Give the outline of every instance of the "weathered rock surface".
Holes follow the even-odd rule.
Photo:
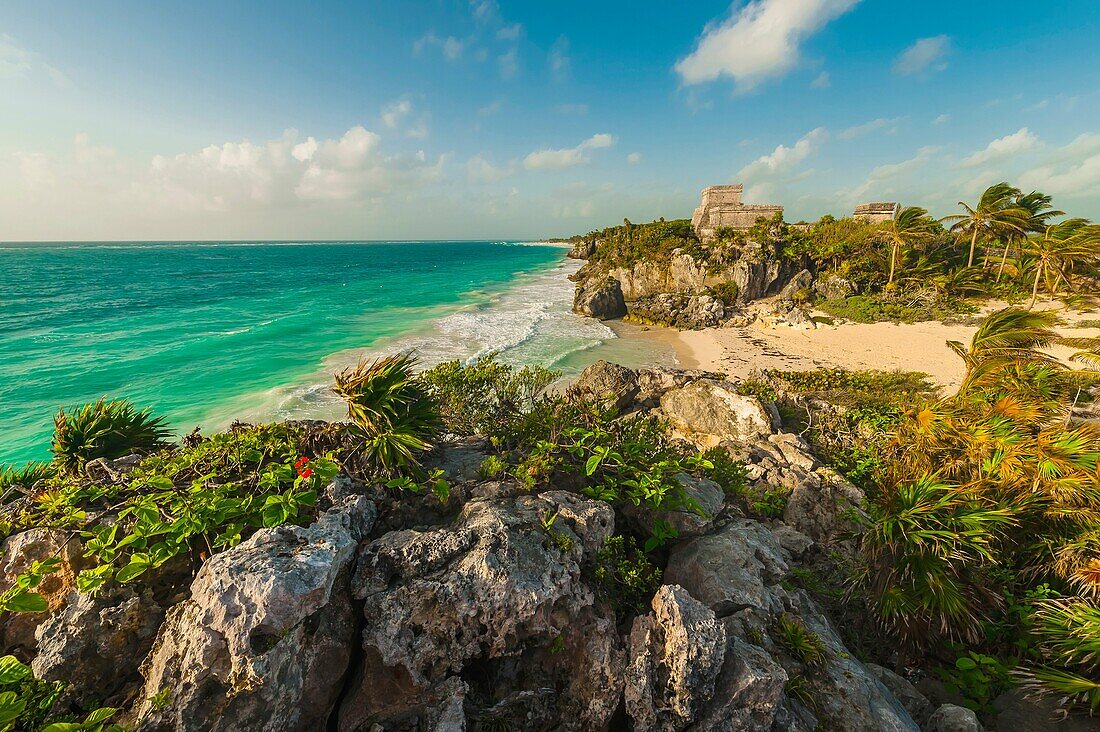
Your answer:
[[[627,310],[620,282],[613,278],[604,278],[593,281],[589,280],[578,286],[574,298],[573,311],[579,314],[603,320],[625,317]]]
[[[573,259],[585,260],[589,259],[595,252],[599,242],[595,239],[584,239],[574,244],[566,256]]]
[[[689,330],[697,330],[721,326],[728,318],[727,309],[715,296],[706,293],[698,294],[662,293],[637,299],[630,305],[628,317],[630,321],[645,325],[659,325]]]
[[[794,487],[788,498],[783,518],[785,522],[818,542],[827,543],[839,540],[859,527],[859,518],[862,514],[865,501],[863,493],[842,476],[827,468],[820,468],[809,474]]]
[[[932,704],[912,683],[887,668],[869,663],[867,668],[894,696],[904,707],[916,723],[922,726],[926,724],[933,710]]]
[[[1028,697],[1021,689],[1013,689],[998,696],[992,703],[996,716],[995,724],[993,728],[997,732],[1094,732],[1100,728],[1100,720],[1080,714],[1065,717],[1059,708],[1058,699],[1048,698],[1033,699]]]
[[[473,686],[465,704],[469,713],[517,728],[553,723],[567,729],[597,729],[605,725],[618,704],[625,656],[609,609],[598,606],[580,571],[586,557],[591,557],[614,530],[614,515],[609,505],[563,491],[468,502],[452,527],[426,531],[392,531],[361,549],[353,584],[355,596],[363,601],[363,664],[340,711],[341,730],[364,730],[370,721],[410,724],[436,712],[423,706],[422,700],[437,694],[441,686],[459,677]],[[549,516],[556,516],[549,531],[541,527]]]
[[[146,679],[137,719],[139,730],[312,730],[324,728],[347,671],[355,630],[347,576],[357,542],[370,530],[375,518],[374,506],[364,497],[358,496],[329,511],[307,528],[287,526],[261,530],[243,543],[206,561],[193,582],[191,599],[172,608],[141,671]]]
[[[682,388],[666,392],[660,399],[661,408],[677,429],[684,433],[685,437],[702,446],[712,446],[724,441],[747,443],[766,438],[773,432],[773,415],[756,396],[738,394],[734,385],[711,379],[701,379]]]
[[[139,664],[150,649],[165,614],[147,590],[139,593],[127,585],[111,585],[96,595],[73,591],[64,607],[38,627],[37,636],[39,652],[31,665],[36,677],[46,680],[68,682],[63,698],[82,707],[109,699],[129,684],[140,681]]]
[[[712,610],[696,600],[682,587],[665,585],[659,589],[652,601],[653,614],[635,618],[630,635],[630,661],[626,669],[625,702],[627,714],[633,719],[636,729],[669,731],[685,729],[711,700],[715,682],[724,659],[726,643],[725,631]]]
[[[80,542],[67,531],[52,529],[33,529],[10,536],[3,541],[3,556],[0,565],[0,589],[6,590],[14,584],[18,576],[26,572],[35,561],[44,561],[56,556],[61,560],[59,571],[45,576],[35,591],[44,596],[48,605],[47,613],[9,613],[0,624],[0,650],[4,654],[13,654],[28,662],[32,658],[36,649],[35,633],[40,624],[59,611],[69,602],[77,573],[85,566]]]
[[[822,297],[826,299],[843,299],[856,294],[856,288],[850,281],[845,278],[829,273],[819,275],[813,286],[815,291]]]
[[[631,407],[639,391],[638,374],[631,369],[601,360],[584,369],[567,390],[567,395],[573,398],[587,399],[606,402],[618,411],[624,411]]]
[[[966,708],[950,704],[945,704],[936,709],[931,715],[924,732],[983,732],[983,728],[974,712]]]

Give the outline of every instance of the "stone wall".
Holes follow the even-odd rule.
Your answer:
[[[715,238],[717,229],[727,227],[742,231],[749,231],[759,218],[770,218],[776,214],[782,214],[783,206],[766,204],[762,205],[751,205],[742,203],[743,185],[714,186],[703,189],[701,197],[701,205],[695,210],[692,220],[693,227],[699,237],[705,241]]]
[[[898,214],[900,207],[898,203],[894,202],[872,202],[858,205],[855,209],[853,214],[853,218],[862,219],[874,223],[879,223],[893,220]]]

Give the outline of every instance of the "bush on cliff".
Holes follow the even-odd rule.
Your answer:
[[[89,461],[98,458],[114,459],[133,452],[146,452],[163,446],[170,433],[163,418],[153,416],[149,409],[138,411],[129,400],[101,400],[67,411],[60,409],[55,418],[55,429],[52,447],[56,465],[61,469],[70,472],[76,471]]]

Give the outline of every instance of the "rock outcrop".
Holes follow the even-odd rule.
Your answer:
[[[661,398],[661,408],[676,428],[689,439],[704,447],[710,447],[725,441],[748,443],[770,436],[777,425],[778,414],[771,411],[755,396],[738,394],[734,385],[711,379],[701,379],[681,388],[668,391]]]
[[[731,309],[728,314],[724,304],[712,295],[706,293],[693,295],[674,293],[663,293],[642,298],[632,303],[629,309],[628,320],[645,325],[659,325],[690,330],[697,330],[721,326],[735,311]]]
[[[587,281],[578,286],[574,298],[573,311],[579,314],[603,320],[620,318],[628,314],[620,282],[612,277],[608,277],[601,280]]]

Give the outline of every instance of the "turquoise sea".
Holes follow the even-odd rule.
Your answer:
[[[565,278],[579,266],[558,247],[510,242],[437,242],[301,242],[0,244],[0,464],[46,458],[55,410],[108,396],[127,398],[167,416],[176,433],[222,428],[235,418],[261,420],[291,417],[339,418],[342,407],[328,389],[332,372],[363,357],[415,348],[425,365],[499,350],[506,362],[543,364],[574,374],[616,337],[605,324],[571,315],[572,283]],[[672,358],[666,354],[646,354],[633,360],[655,362]]]

